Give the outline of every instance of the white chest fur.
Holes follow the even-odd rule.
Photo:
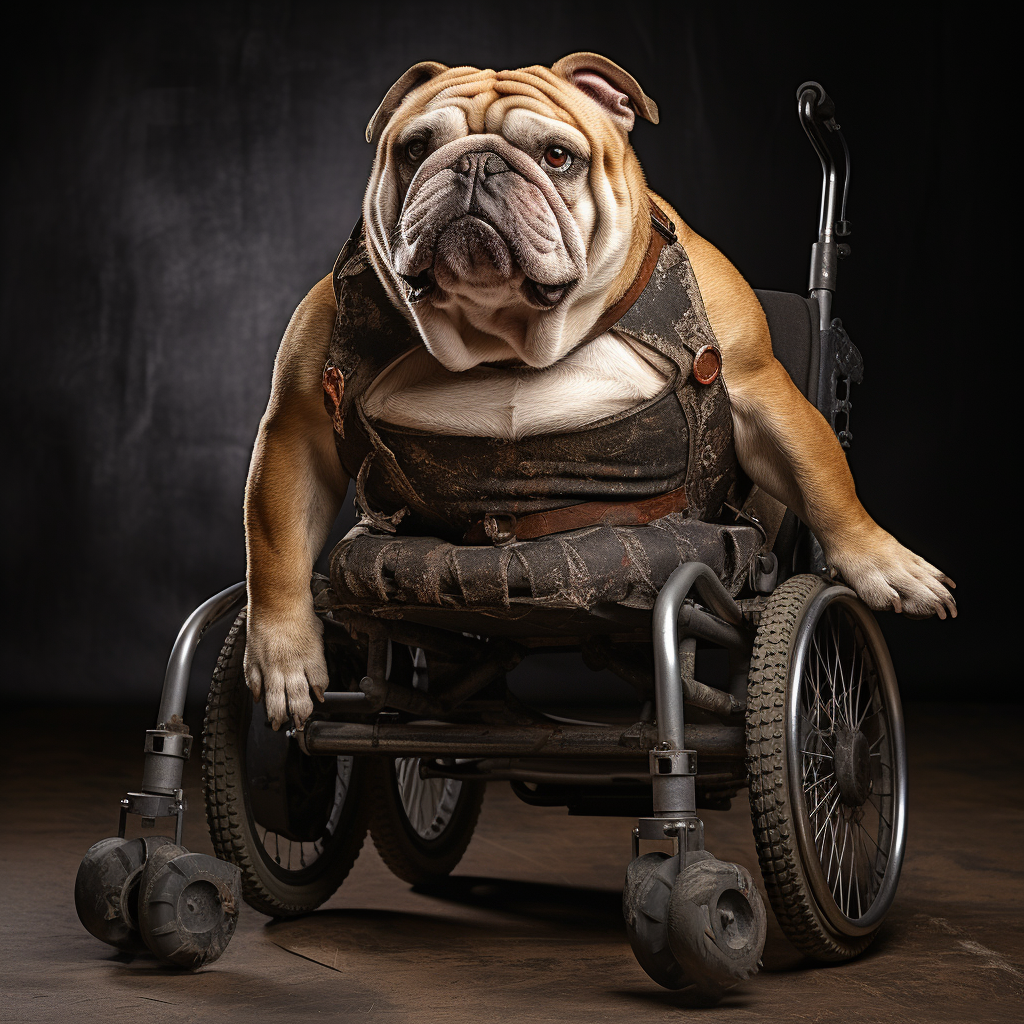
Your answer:
[[[368,419],[451,435],[495,437],[505,439],[576,429],[628,409],[659,394],[673,373],[672,363],[629,337],[610,331],[577,348],[551,367],[541,369],[485,365],[461,372],[448,371],[423,348],[417,348],[384,371],[371,386],[362,402]]]

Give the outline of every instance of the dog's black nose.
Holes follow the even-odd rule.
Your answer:
[[[509,171],[509,166],[502,158],[492,152],[484,151],[465,154],[458,158],[453,165],[453,170],[458,174],[470,178],[478,176],[487,177]]]

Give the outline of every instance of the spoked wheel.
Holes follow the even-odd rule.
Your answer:
[[[225,640],[212,681],[204,729],[204,777],[208,823],[216,854],[241,868],[243,897],[256,910],[276,917],[308,913],[330,898],[350,871],[365,839],[369,806],[365,793],[365,763],[354,757],[309,757],[302,753],[295,739],[270,727],[262,705],[254,705],[243,675],[246,612],[243,608]]]
[[[371,836],[380,856],[395,875],[413,885],[433,883],[447,877],[459,862],[467,849],[482,808],[485,786],[483,782],[441,778],[420,778],[420,758],[379,759],[373,767]],[[392,671],[407,674],[416,688],[426,689],[428,685],[426,663],[422,652],[393,645]]]
[[[761,619],[755,643],[748,696],[747,731],[751,807],[760,862],[766,888],[781,927],[795,947],[818,960],[841,961],[858,954],[872,941],[893,901],[903,861],[906,833],[907,776],[902,710],[890,656],[874,616],[849,588],[806,575],[794,577],[774,592]]]

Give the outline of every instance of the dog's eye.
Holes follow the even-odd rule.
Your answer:
[[[572,162],[572,158],[569,152],[561,146],[551,146],[544,153],[544,161],[546,165],[554,169],[563,170],[567,168]]]
[[[419,138],[411,140],[406,146],[404,151],[405,156],[409,163],[417,163],[422,159],[426,152],[427,146],[425,140]]]

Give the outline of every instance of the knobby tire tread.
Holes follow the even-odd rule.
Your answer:
[[[448,876],[465,854],[480,816],[486,788],[484,784],[464,780],[455,814],[446,830],[444,846],[439,845],[435,857],[423,850],[406,832],[404,807],[394,785],[393,763],[381,758],[374,768],[368,789],[372,811],[370,822],[370,836],[381,859],[395,876],[412,885],[427,885]]]
[[[859,938],[837,936],[824,923],[802,869],[800,850],[791,811],[785,748],[787,690],[796,634],[802,613],[814,595],[828,585],[822,578],[810,575],[795,576],[774,591],[760,620],[752,657],[747,698],[746,731],[747,762],[750,780],[749,797],[758,857],[765,888],[778,921],[789,942],[808,957],[827,962],[845,961],[861,953],[873,939],[875,932]]]
[[[286,900],[266,886],[257,867],[258,853],[252,849],[244,822],[246,810],[238,748],[239,736],[239,700],[251,700],[242,669],[246,612],[244,607],[232,625],[221,649],[212,679],[204,721],[203,764],[203,785],[209,831],[216,856],[238,866],[241,872],[243,896],[248,904],[268,916],[292,916],[308,912],[329,899],[348,875],[365,841],[365,815],[361,815],[360,836],[340,861],[334,862],[329,882],[315,898],[315,907],[309,899],[300,902]]]

